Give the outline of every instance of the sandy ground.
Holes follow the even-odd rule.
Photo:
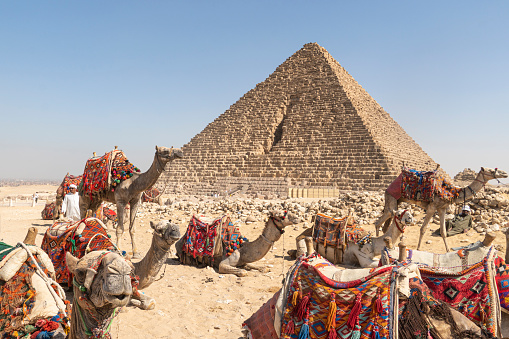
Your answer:
[[[271,272],[263,274],[253,270],[243,279],[232,275],[221,275],[210,268],[200,269],[188,266],[180,265],[176,258],[174,248],[161,272],[165,272],[162,278],[142,291],[158,300],[155,310],[144,311],[131,307],[125,308],[113,322],[111,333],[113,338],[242,338],[241,324],[249,317],[281,287],[283,275],[293,263],[286,254],[287,250],[295,248],[295,238],[303,229],[302,224],[288,227],[284,235],[259,264],[269,265]],[[40,200],[38,206],[0,206],[0,240],[13,245],[23,240],[28,228],[32,226],[38,227],[39,233],[37,244],[41,244],[43,234],[50,225],[52,221],[43,221],[40,216],[45,202]],[[149,220],[158,221],[155,216],[146,215],[137,219],[136,224],[140,250],[143,252],[148,250],[152,235],[149,231]],[[57,186],[37,186],[0,187],[0,199],[10,194],[31,194],[37,191],[54,192]],[[438,225],[432,223],[425,240],[431,240],[432,244],[424,244],[423,250],[444,253],[445,249],[441,238],[432,236],[430,232],[437,229]],[[484,238],[475,232],[447,238],[451,247],[461,246]],[[250,224],[240,224],[242,234],[252,241],[259,236],[264,225],[263,221]],[[416,248],[419,236],[419,227],[413,226],[408,228],[405,234],[410,247]],[[505,252],[505,237],[501,232],[497,232],[496,244],[500,245],[501,250]],[[129,250],[131,245],[127,231],[122,240],[124,249]],[[183,222],[180,226],[181,235],[187,230],[187,224]],[[369,225],[364,228],[369,231],[374,231],[373,225]],[[423,216],[416,216],[418,225],[421,221]],[[114,237],[114,232],[110,229],[110,234]]]

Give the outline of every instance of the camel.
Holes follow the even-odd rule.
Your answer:
[[[255,241],[244,243],[240,248],[235,250],[231,255],[227,256],[224,250],[214,256],[214,264],[217,266],[219,273],[228,274],[234,274],[240,277],[248,275],[246,269],[253,269],[262,272],[266,272],[269,270],[265,267],[261,267],[251,264],[263,258],[274,244],[278,240],[284,232],[284,228],[290,225],[300,222],[300,218],[290,212],[275,210],[277,211],[270,211],[269,217],[261,234]],[[184,235],[175,245],[179,258],[183,258],[183,248],[185,237]],[[237,267],[243,267],[244,269]]]
[[[180,237],[180,233],[179,226],[168,221],[161,221],[157,223],[150,221],[150,227],[154,230],[151,245],[146,255],[141,261],[134,263],[134,272],[139,278],[139,289],[145,288],[151,285],[154,281],[163,264],[164,264],[169,254],[170,248]]]
[[[133,258],[140,258],[136,243],[134,223],[141,196],[143,192],[155,184],[164,170],[167,163],[177,158],[183,158],[183,153],[181,149],[175,148],[160,147],[156,146],[156,150],[153,162],[149,170],[143,173],[134,173],[133,176],[123,181],[116,187],[114,191],[107,189],[95,196],[89,196],[80,191],[80,209],[81,217],[84,218],[88,209],[95,211],[100,205],[104,201],[115,203],[117,208],[118,224],[116,230],[116,244],[119,248],[121,239],[124,232],[124,212],[127,204],[130,204],[129,229],[132,244]]]
[[[408,225],[413,224],[413,218],[411,213],[407,210],[398,210],[395,215],[391,224],[383,236],[371,238],[371,243],[360,245],[352,242],[348,242],[346,249],[343,254],[343,260],[341,264],[364,267],[377,267],[379,260],[373,257],[380,255],[385,246],[384,237],[390,237],[394,243],[403,233]],[[335,264],[339,264],[335,257],[335,248],[326,248],[322,245],[318,243],[318,248],[314,248],[315,243],[312,238],[313,227],[301,233],[296,239],[297,249],[288,251],[289,257],[296,258],[303,254],[307,256],[311,255],[315,250],[326,258],[331,262]]]
[[[403,198],[396,199],[388,192],[389,188],[385,192],[385,203],[383,215],[375,222],[375,227],[377,231],[377,237],[380,230],[381,225],[385,223],[384,229],[388,226],[388,219],[393,216],[398,207],[398,203],[405,202],[420,206],[426,210],[426,215],[420,230],[420,235],[417,249],[420,249],[424,235],[427,229],[429,222],[437,211],[440,218],[440,230],[447,252],[449,251],[449,247],[447,243],[446,236],[445,216],[447,208],[452,204],[461,204],[473,198],[475,194],[481,190],[489,180],[508,177],[507,172],[497,169],[493,169],[482,167],[476,178],[470,185],[462,188],[458,197],[451,200],[445,200],[435,195],[433,202],[428,202],[415,200],[411,200]]]
[[[131,274],[132,266],[122,257],[115,252],[93,251],[78,260],[67,251],[66,258],[68,269],[74,274],[73,285],[73,311],[71,317],[71,327],[68,339],[109,338],[109,332],[112,323],[120,308],[128,304],[133,293],[133,288],[131,282]]]
[[[151,246],[145,256],[141,261],[132,264],[132,275],[138,277],[139,282],[138,289],[142,289],[149,286],[154,282],[155,278],[168,256],[170,248],[180,237],[180,231],[178,225],[165,220],[157,222],[150,221],[150,225],[153,230],[153,234]],[[155,306],[155,300],[144,294],[135,293],[131,300],[132,304],[144,310],[153,309]],[[52,241],[54,235],[59,236],[68,230],[68,226],[77,224],[68,222],[70,224],[61,226],[57,229],[47,229],[48,234],[44,237],[42,247],[49,252],[49,248],[48,243]],[[90,217],[78,223],[75,233],[80,235],[85,234],[86,237],[91,235],[84,232],[87,227],[87,220],[94,220],[106,230],[106,226],[97,218]],[[35,241],[34,231],[30,230],[26,237],[31,241]],[[105,250],[103,248],[90,248],[87,250],[94,251]],[[84,243],[77,246],[89,246]],[[51,255],[52,261],[55,256]]]

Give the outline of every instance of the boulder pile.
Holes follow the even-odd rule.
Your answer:
[[[175,222],[186,223],[193,214],[201,214],[211,217],[229,214],[234,221],[240,221],[246,223],[265,220],[270,209],[282,209],[290,211],[300,217],[304,227],[310,227],[311,217],[317,213],[322,213],[336,217],[343,217],[351,214],[356,220],[359,225],[372,225],[381,216],[384,205],[384,191],[373,192],[363,191],[341,193],[338,198],[318,199],[302,198],[265,200],[256,198],[242,197],[228,197],[224,198],[185,196],[167,198],[164,206],[153,203],[143,203],[138,212],[141,215],[150,214],[154,217],[171,219]],[[492,187],[486,186],[484,190],[477,193],[474,199],[465,203],[471,207],[476,229],[480,233],[492,230],[496,231],[508,226],[509,216],[509,187]],[[419,207],[403,203],[398,207],[409,209],[419,223],[424,215],[423,210]],[[461,210],[462,204],[457,206],[452,205],[448,212],[450,217]],[[438,216],[432,222],[439,224]],[[176,214],[179,220],[173,219]]]

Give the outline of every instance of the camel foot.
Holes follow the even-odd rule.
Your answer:
[[[133,259],[139,259],[141,258],[141,254],[138,252],[134,252],[132,258]]]

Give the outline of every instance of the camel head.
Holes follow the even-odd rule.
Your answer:
[[[116,253],[106,251],[93,251],[78,260],[67,251],[66,258],[68,269],[75,276],[73,281],[75,297],[74,298],[82,309],[90,309],[91,307],[96,309],[111,309],[126,306],[131,298],[133,291],[130,274],[132,270],[132,266],[122,257]]]
[[[295,224],[301,222],[300,218],[296,215],[290,212],[282,210],[273,210],[269,211],[269,219],[273,220],[277,227],[282,229],[286,227],[287,226]]]
[[[508,176],[507,172],[504,171],[497,168],[493,169],[485,167],[481,167],[481,170],[479,174],[482,174],[484,181],[488,181],[494,179],[505,178],[509,177]]]
[[[408,226],[412,224],[413,224],[413,217],[411,213],[407,210],[405,209],[401,209],[396,211],[394,217],[394,221],[398,227],[402,231]]]
[[[163,161],[167,162],[176,158],[182,158],[183,156],[183,151],[179,148],[173,148],[162,147],[156,146],[156,153],[159,158]]]
[[[178,241],[181,235],[180,234],[179,226],[177,224],[171,223],[171,220],[167,221],[160,221],[156,223],[150,220],[150,225],[153,230],[155,235],[154,239],[159,239],[155,241],[165,242],[166,246],[164,247],[168,247]]]

